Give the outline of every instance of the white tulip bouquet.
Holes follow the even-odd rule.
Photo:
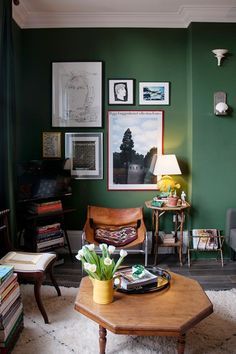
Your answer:
[[[119,266],[120,266],[127,254],[126,250],[120,250],[120,256],[117,263],[110,257],[115,251],[115,247],[111,245],[109,246],[106,244],[100,244],[99,246],[102,252],[101,256],[97,255],[95,251],[95,244],[84,245],[81,250],[79,250],[76,256],[77,259],[82,262],[82,265],[84,269],[90,277],[99,280],[108,280],[112,279]]]

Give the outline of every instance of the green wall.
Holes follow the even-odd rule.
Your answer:
[[[191,227],[216,227],[224,230],[226,208],[235,206],[235,181],[236,174],[235,151],[235,120],[233,111],[230,117],[222,118],[216,117],[213,112],[213,92],[222,90],[227,93],[229,104],[233,110],[235,106],[235,83],[236,59],[231,54],[219,68],[211,50],[218,47],[227,47],[231,53],[236,53],[236,24],[208,24],[195,23],[186,29],[22,29],[21,56],[22,78],[19,93],[21,100],[19,107],[20,116],[17,127],[18,135],[18,161],[41,158],[41,131],[60,130],[51,128],[51,63],[55,61],[103,61],[103,128],[89,129],[61,128],[62,133],[76,131],[104,131],[104,180],[91,181],[87,180],[73,180],[73,203],[77,210],[77,216],[70,219],[70,229],[81,229],[85,219],[86,205],[93,204],[116,207],[127,207],[144,205],[144,201],[155,197],[155,191],[107,191],[107,110],[164,109],[164,153],[176,153],[183,175],[178,179],[192,204]],[[170,106],[138,106],[138,81],[170,81]],[[107,83],[108,78],[132,78],[136,80],[136,104],[131,106],[108,106]],[[145,209],[147,225],[150,229],[150,213]]]
[[[127,207],[143,205],[145,200],[151,199],[155,195],[155,191],[107,191],[107,110],[136,109],[164,109],[164,153],[176,153],[184,172],[188,161],[187,150],[187,139],[186,68],[186,44],[187,32],[183,29],[65,29],[23,30],[23,53],[22,70],[23,74],[22,87],[22,113],[19,128],[21,138],[19,142],[18,161],[41,158],[41,131],[58,130],[51,128],[51,62],[56,61],[89,61],[98,60],[103,62],[103,129],[66,129],[62,128],[63,133],[73,131],[104,131],[104,180],[91,181],[87,180],[74,180],[73,185],[73,202],[78,211],[77,216],[71,220],[71,228],[81,228],[84,222],[87,204],[93,204],[116,207]],[[170,106],[138,106],[138,92],[136,88],[136,105],[126,106],[108,106],[107,85],[108,78],[135,78],[137,89],[139,81],[170,81]],[[187,176],[183,175],[180,180],[185,189]],[[151,221],[147,216],[147,224]]]
[[[236,44],[235,40],[236,32],[236,24],[192,24],[191,29],[192,63],[192,77],[190,78],[192,82],[192,186],[193,222],[193,227],[213,227],[225,230],[225,216],[227,208],[236,206],[236,141],[235,136],[236,128],[235,111],[236,83],[235,79],[236,69],[236,59],[234,53],[236,53]],[[216,91],[224,91],[227,95],[227,102],[231,109],[231,114],[226,117],[218,117],[214,115],[213,106],[213,96]],[[228,48],[230,53],[219,68],[217,65],[217,60],[211,52],[213,48]]]

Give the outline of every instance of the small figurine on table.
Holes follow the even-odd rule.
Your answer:
[[[182,190],[181,197],[182,205],[186,205],[186,198],[185,200],[186,196],[186,193],[183,191]]]

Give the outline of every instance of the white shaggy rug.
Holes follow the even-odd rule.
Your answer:
[[[33,293],[33,287],[30,285],[22,285],[22,293],[24,308],[24,329],[13,351],[13,354],[64,354],[68,353],[85,354],[99,354],[98,337],[98,325],[77,312],[73,309],[75,299],[78,289],[61,287],[62,296],[57,298],[55,288],[48,286],[42,286],[42,294],[45,305],[51,324],[44,324],[43,319],[36,306]],[[206,291],[214,306],[214,313],[197,325],[187,333],[185,354],[236,354],[236,288],[229,291]],[[117,335],[112,334],[108,330],[106,352],[108,354],[176,354],[176,338],[166,337],[144,337]]]

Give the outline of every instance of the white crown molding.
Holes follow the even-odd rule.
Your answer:
[[[232,7],[229,11],[229,7],[225,6],[217,6],[213,7],[207,6],[203,7],[197,6],[181,6],[177,12],[134,12],[106,13],[102,12],[98,13],[86,12],[81,13],[69,12],[28,12],[21,3],[19,6],[13,6],[13,18],[21,28],[76,28],[74,27],[82,28],[105,27],[109,28],[114,27],[141,28],[187,28],[191,22],[236,22],[236,7]]]

